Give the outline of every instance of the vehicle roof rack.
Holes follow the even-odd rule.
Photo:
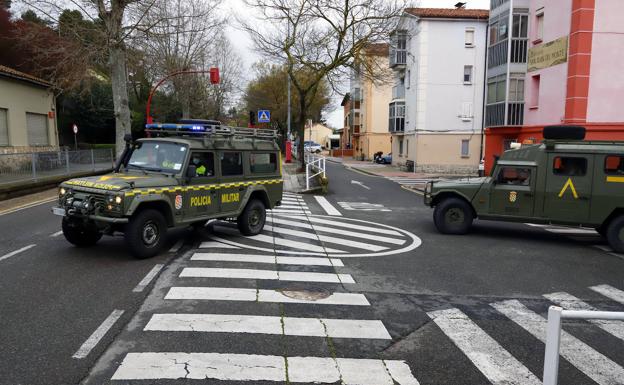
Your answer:
[[[199,138],[203,138],[216,136],[229,137],[242,137],[264,139],[274,139],[278,137],[277,130],[237,127],[223,126],[219,121],[201,120],[184,120],[185,123],[155,123],[146,125],[146,132],[167,136],[191,136]]]

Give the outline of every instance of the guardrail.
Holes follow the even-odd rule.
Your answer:
[[[560,307],[556,306],[550,306],[548,313],[548,319],[546,345],[544,361],[543,382],[544,385],[557,385],[558,377],[559,359],[559,355],[561,332],[561,319],[582,319],[587,320],[591,319],[598,320],[624,320],[624,312],[589,311],[575,310],[564,310]]]
[[[94,149],[92,150],[82,150],[74,151],[64,150],[41,152],[6,154],[0,154],[0,185],[17,182],[26,181],[36,181],[47,177],[67,175],[78,172],[85,172],[105,170],[114,167],[114,155],[112,149]]]
[[[322,174],[324,178],[326,175],[326,158],[322,156],[318,156],[313,154],[305,153],[306,173],[306,190],[310,190],[310,183],[311,179]]]

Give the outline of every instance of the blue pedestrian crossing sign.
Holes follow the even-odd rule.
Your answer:
[[[268,110],[258,110],[258,116],[257,121],[260,123],[269,123],[270,121],[270,111]]]

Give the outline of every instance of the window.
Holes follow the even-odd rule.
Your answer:
[[[242,152],[222,152],[221,155],[221,172],[222,176],[242,175],[243,173]]]
[[[464,121],[470,121],[473,117],[472,110],[472,106],[473,108],[472,102],[463,102],[462,104],[461,119]]]
[[[462,158],[466,158],[469,157],[469,150],[470,140],[461,140],[461,156]]]
[[[277,169],[277,155],[274,153],[251,153],[250,156],[250,167],[252,173],[274,173]]]
[[[405,119],[406,111],[405,102],[394,102],[389,104],[389,132],[403,132],[405,128]]]
[[[512,37],[517,38],[528,38],[528,15],[514,14],[513,17],[512,33]]]
[[[534,75],[536,76],[532,76],[531,83],[531,97],[530,108],[535,109],[539,107],[540,81],[541,83],[540,76],[541,75]]]
[[[8,126],[7,115],[7,109],[4,109],[0,108],[0,146],[8,146],[9,144]]]
[[[507,167],[502,167],[499,172],[496,180],[498,184],[510,185],[525,186],[530,186],[531,169],[527,168]]]
[[[587,159],[578,157],[555,157],[553,163],[553,172],[555,175],[574,176],[582,176],[586,174],[587,168]]]
[[[136,169],[161,172],[173,173],[177,174],[181,170],[183,165],[186,161],[187,147],[179,144],[155,141],[144,141],[138,143],[132,153],[127,165],[128,169]]]
[[[606,156],[604,170],[606,175],[624,175],[624,156]]]
[[[475,30],[470,28],[465,30],[465,46],[468,47],[474,47]]]
[[[411,80],[411,70],[407,70],[406,78],[405,82],[405,86],[408,90],[410,88]]]
[[[491,24],[489,28],[490,28],[489,35],[489,44],[492,45],[496,44],[498,41],[498,22],[494,22],[496,23]]]
[[[524,79],[518,78],[510,78],[509,93],[509,102],[524,102]]]
[[[47,127],[48,120],[47,115],[44,114],[26,113],[27,132],[28,136],[28,142],[30,146],[45,146],[49,145],[48,132],[48,125]]]
[[[195,165],[196,169],[196,177],[210,177],[215,175],[214,168],[214,153],[210,152],[194,152],[191,154],[190,163],[191,165]]]
[[[405,155],[407,156],[409,153],[409,141],[410,140],[406,139],[405,149],[406,151]]]
[[[488,79],[487,100],[487,104],[492,104],[505,101],[506,84],[506,80],[505,75],[495,77]]]
[[[472,84],[472,80],[473,66],[469,65],[465,65],[464,68],[464,75],[463,80],[464,84]]]
[[[399,155],[401,156],[403,153],[403,139],[399,139]]]
[[[539,42],[542,41],[543,37],[544,27],[544,14],[543,10],[539,10],[537,11],[535,23],[536,21],[535,29],[536,33],[535,38],[535,42]]]

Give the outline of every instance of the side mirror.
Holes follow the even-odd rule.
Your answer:
[[[187,167],[186,176],[188,178],[192,178],[196,176],[196,172],[197,168],[195,165],[190,165]]]

